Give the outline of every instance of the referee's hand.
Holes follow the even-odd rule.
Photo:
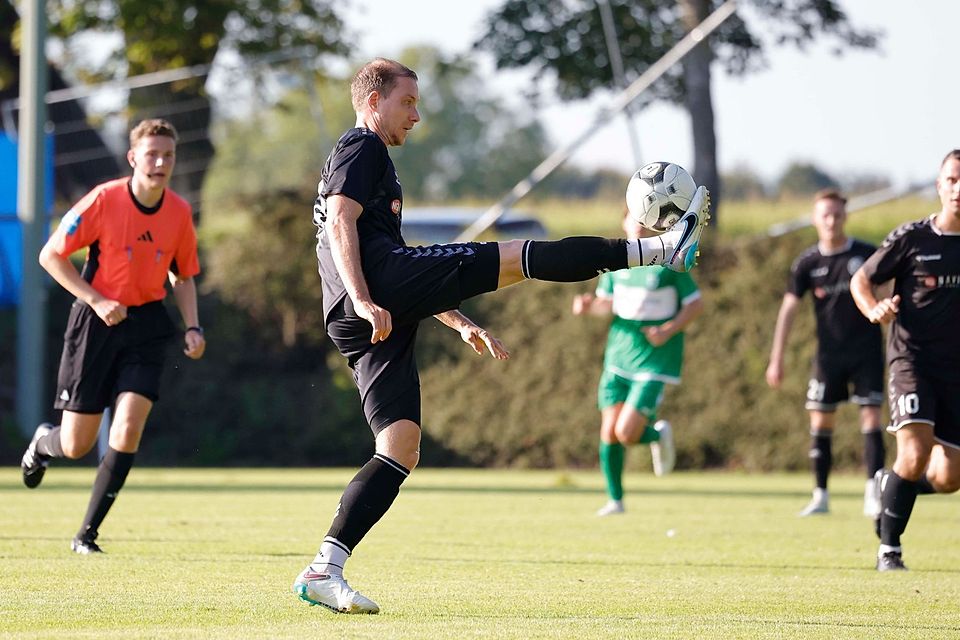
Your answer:
[[[392,319],[389,311],[371,302],[354,303],[355,310],[358,316],[368,321],[372,326],[371,344],[386,340],[392,330]]]
[[[106,299],[101,299],[92,305],[93,309],[105,324],[109,326],[115,326],[127,318],[127,307],[116,300]]]

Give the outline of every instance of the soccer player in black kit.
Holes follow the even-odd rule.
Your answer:
[[[802,296],[808,291],[812,292],[817,329],[817,348],[808,385],[805,408],[809,411],[811,439],[809,454],[815,480],[812,499],[798,515],[803,516],[829,513],[828,479],[832,464],[832,436],[835,425],[835,413],[839,403],[847,400],[860,406],[860,426],[864,441],[864,459],[867,475],[864,494],[864,514],[874,518],[879,510],[879,496],[873,479],[875,472],[883,467],[885,455],[879,408],[883,400],[883,368],[882,335],[879,326],[871,324],[858,310],[850,293],[850,278],[875,250],[873,245],[846,236],[844,229],[847,216],[845,197],[835,189],[825,189],[815,194],[812,218],[819,242],[802,253],[792,265],[788,285],[778,316],[766,379],[771,388],[779,388],[783,378],[783,355],[790,329]]]
[[[891,232],[874,255],[867,260],[851,281],[851,291],[860,310],[873,323],[891,323],[887,342],[888,388],[891,422],[887,430],[896,433],[897,453],[892,469],[878,471],[882,508],[877,527],[880,540],[876,568],[881,571],[905,570],[900,539],[909,520],[918,493],[952,493],[960,489],[960,149],[954,149],[943,160],[936,183],[942,210],[923,219],[903,224]],[[894,279],[893,296],[878,298],[874,287]]]
[[[418,462],[420,437],[420,386],[413,349],[419,322],[431,315],[454,330],[480,355],[487,351],[497,360],[510,357],[502,343],[457,310],[462,300],[528,279],[570,282],[588,280],[603,272],[656,263],[681,272],[694,267],[700,233],[709,216],[709,196],[700,186],[689,209],[675,226],[660,236],[638,240],[580,237],[551,242],[521,241],[437,245],[429,247],[407,247],[401,235],[403,197],[399,178],[388,152],[388,146],[400,146],[420,119],[417,107],[419,96],[416,73],[395,61],[377,58],[360,69],[350,84],[357,123],[340,138],[323,167],[314,212],[318,242],[317,249],[327,333],[352,368],[366,419],[375,436],[375,455],[357,474],[344,491],[330,528],[315,558],[294,581],[293,590],[307,602],[345,613],[377,613],[378,604],[350,588],[343,577],[343,565],[358,543],[391,506],[403,482]]]

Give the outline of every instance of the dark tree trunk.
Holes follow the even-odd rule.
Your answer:
[[[721,196],[719,175],[717,165],[717,149],[711,87],[711,74],[710,65],[714,57],[708,43],[705,39],[683,59],[683,68],[686,93],[686,107],[691,118],[694,149],[694,163],[693,172],[695,180],[710,189],[714,224],[719,222],[719,207]],[[683,22],[688,32],[709,15],[711,8],[711,0],[678,0]]]

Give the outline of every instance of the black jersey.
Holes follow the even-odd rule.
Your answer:
[[[800,298],[809,290],[813,294],[819,353],[832,355],[855,354],[868,349],[879,353],[882,348],[882,335],[880,327],[869,322],[859,311],[850,292],[850,278],[876,249],[873,245],[854,239],[849,239],[847,245],[834,253],[823,254],[818,245],[811,246],[797,258],[791,268],[788,291]]]
[[[344,133],[327,159],[323,168],[314,207],[313,219],[318,228],[318,242],[317,251],[323,288],[324,317],[328,317],[330,309],[345,296],[346,292],[334,262],[325,230],[327,197],[340,194],[357,202],[364,208],[357,222],[361,262],[366,273],[367,266],[376,264],[384,254],[404,243],[401,232],[402,191],[398,176],[385,144],[375,132],[365,128],[353,128]]]
[[[889,234],[882,245],[864,265],[864,272],[872,283],[879,284],[895,279],[894,292],[900,296],[899,312],[892,324],[888,340],[888,361],[905,360],[913,362],[921,373],[930,372],[943,379],[960,380],[960,234],[945,234],[935,227],[932,217],[901,225]]]

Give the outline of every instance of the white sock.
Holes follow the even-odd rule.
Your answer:
[[[310,566],[312,570],[316,572],[342,576],[345,563],[351,554],[342,543],[331,537],[326,537],[322,543],[318,552]]]
[[[902,546],[893,546],[889,545],[881,544],[878,550],[878,558],[882,556],[884,553],[893,552],[902,553]]]
[[[635,266],[646,266],[664,264],[666,249],[661,236],[653,236],[655,237],[642,238],[637,241],[639,256],[639,260],[635,265],[632,261],[631,248],[632,243],[628,241],[628,265],[632,267]]]
[[[627,240],[626,242],[628,267],[644,266],[641,247],[642,240]]]
[[[816,500],[824,500],[828,499],[828,490],[824,489],[818,487],[813,489],[813,498]]]

